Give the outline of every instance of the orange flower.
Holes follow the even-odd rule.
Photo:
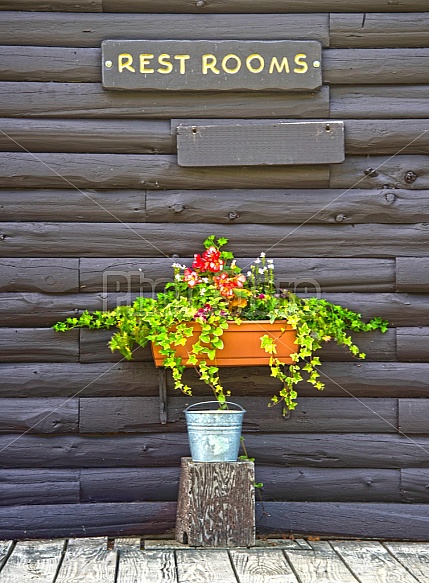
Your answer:
[[[189,287],[194,287],[196,284],[201,283],[202,280],[201,280],[196,272],[191,270],[192,269],[187,268],[184,272],[183,279],[186,283],[187,282]]]

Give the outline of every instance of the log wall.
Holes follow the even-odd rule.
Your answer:
[[[159,377],[148,349],[138,349],[134,362],[124,362],[106,348],[110,333],[84,331],[56,334],[50,325],[67,316],[130,301],[136,294],[157,291],[170,279],[172,261],[188,262],[208,233],[226,237],[243,268],[262,251],[275,258],[279,283],[301,293],[317,294],[360,311],[367,319],[377,314],[390,320],[389,332],[356,338],[368,358],[359,363],[334,346],[324,348],[323,393],[303,386],[297,410],[287,419],[265,405],[278,386],[263,367],[222,370],[222,378],[246,410],[244,433],[249,454],[256,459],[256,480],[265,483],[257,516],[259,532],[429,540],[429,424],[429,46],[427,0],[263,0],[204,0],[55,0],[0,0],[0,538],[164,534],[173,530],[181,456],[189,456],[183,410],[188,403],[207,397],[190,370],[186,375],[195,388],[193,401],[175,393],[168,377],[167,424],[160,423]],[[249,40],[308,39],[322,43],[323,88],[310,93],[252,92],[162,92],[104,91],[101,86],[101,40],[114,38]],[[334,120],[344,122],[346,160],[341,164],[186,168],[177,164],[177,125],[262,123],[266,120]]]

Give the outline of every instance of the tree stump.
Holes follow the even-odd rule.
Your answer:
[[[190,546],[213,547],[248,547],[255,545],[254,463],[249,461],[225,462],[193,462],[191,458],[182,458],[176,526],[176,540]]]

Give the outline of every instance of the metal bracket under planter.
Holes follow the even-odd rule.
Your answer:
[[[160,421],[163,425],[167,423],[168,417],[168,407],[167,384],[166,369],[163,367],[158,368],[159,394],[159,403]]]

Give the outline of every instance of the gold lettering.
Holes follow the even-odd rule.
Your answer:
[[[215,66],[217,62],[217,61],[216,57],[212,54],[205,54],[203,55],[202,56],[202,72],[205,76],[208,72],[208,70],[212,70],[211,71],[216,74],[218,74],[221,72]]]
[[[237,56],[233,54],[228,54],[223,58],[222,63],[222,69],[227,73],[234,74],[238,72],[240,70],[241,66],[241,59]],[[233,68],[229,68],[227,67],[227,63],[229,59],[234,59],[236,62],[236,66]]]
[[[157,71],[158,73],[165,74],[171,73],[172,69],[173,71],[173,66],[171,62],[166,59],[170,59],[170,55],[168,54],[160,54],[158,58],[158,63],[161,65],[165,66],[165,68],[158,68]]]
[[[293,72],[302,74],[308,71],[308,65],[305,61],[308,55],[304,54],[296,54],[294,58],[294,60],[295,64],[300,66],[302,68],[299,68],[295,67]]]
[[[269,74],[273,74],[274,68],[276,69],[278,73],[281,73],[283,68],[284,69],[286,73],[290,73],[289,65],[287,57],[283,57],[281,62],[280,64],[277,58],[278,57],[273,57],[270,64],[269,69]]]
[[[124,69],[126,69],[132,72],[136,72],[134,67],[132,67],[133,58],[130,54],[126,53],[123,53],[118,55],[118,70],[120,74]]]
[[[247,57],[246,61],[246,65],[249,71],[253,73],[259,73],[263,70],[264,66],[264,60],[262,56],[258,54],[252,54]],[[255,68],[250,63],[254,60],[259,60],[259,67]]]
[[[150,61],[154,58],[154,54],[140,54],[140,73],[154,73],[154,69],[152,68],[146,68],[146,66],[150,64]]]
[[[174,59],[179,60],[180,64],[180,66],[179,70],[180,74],[185,74],[186,72],[186,60],[190,59],[190,55],[184,54],[180,55],[174,55]]]

